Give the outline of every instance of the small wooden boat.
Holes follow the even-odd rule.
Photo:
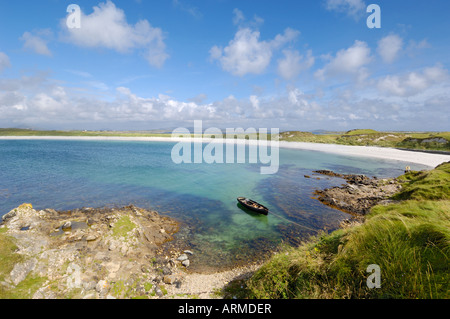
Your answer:
[[[269,209],[261,204],[258,203],[250,199],[248,199],[244,197],[238,197],[237,200],[241,205],[253,211],[257,212],[261,214],[267,215],[269,211]]]

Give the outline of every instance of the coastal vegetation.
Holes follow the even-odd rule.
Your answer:
[[[280,133],[280,140],[284,141],[337,144],[346,145],[369,146],[387,147],[420,150],[450,151],[450,132],[381,132],[369,129],[358,129],[345,132],[327,132],[323,134],[315,134],[308,132],[289,131]]]
[[[419,172],[413,171],[399,177],[405,181],[402,190],[394,195],[391,203],[374,206],[363,222],[328,234],[324,233],[312,238],[298,247],[286,247],[274,256],[243,284],[245,288],[239,292],[241,298],[383,298],[409,299],[449,298],[450,285],[449,274],[450,234],[450,161],[428,171]],[[379,265],[381,273],[381,288],[369,288],[367,284],[368,275],[367,267],[374,264]]]

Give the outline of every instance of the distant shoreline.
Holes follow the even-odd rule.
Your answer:
[[[444,162],[450,161],[450,155],[430,153],[426,152],[420,152],[413,150],[403,150],[385,147],[365,146],[357,146],[334,144],[311,143],[305,142],[297,142],[279,141],[279,147],[292,149],[317,151],[342,155],[351,156],[367,157],[391,160],[395,160],[403,162],[419,164],[431,167],[435,167]],[[158,142],[177,142],[184,141],[187,139],[180,137],[176,138],[168,137],[131,137],[109,136],[0,136],[0,140],[70,140],[93,141],[135,141]],[[248,143],[249,145],[258,142],[254,140],[236,139],[238,140],[229,140],[224,142]],[[204,138],[190,138],[191,142],[203,142],[208,143],[214,139]]]

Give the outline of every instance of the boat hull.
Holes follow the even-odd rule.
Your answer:
[[[237,199],[240,204],[244,207],[252,211],[256,212],[260,214],[267,215],[269,211],[270,210],[266,207],[252,200],[242,197],[238,197]]]

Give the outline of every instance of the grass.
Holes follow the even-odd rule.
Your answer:
[[[12,270],[15,264],[23,261],[23,256],[15,253],[17,249],[14,238],[13,238],[4,234],[8,230],[6,228],[0,228],[0,282],[4,281],[6,277]],[[25,298],[29,299],[42,285],[47,279],[47,278],[29,275],[15,287],[11,288],[7,288],[2,284],[0,284],[0,299],[21,299]]]
[[[380,132],[370,129],[359,129],[341,133],[314,134],[307,132],[290,131],[280,133],[280,140],[298,142],[321,143],[326,143],[346,145],[371,146],[387,147],[402,148],[420,150],[427,150],[450,151],[450,132],[441,132],[437,133],[433,132]]]
[[[129,216],[123,215],[125,216],[120,217],[120,219],[115,222],[114,227],[113,225],[112,232],[114,237],[126,237],[129,232],[133,230],[136,226],[131,220]]]
[[[273,257],[246,282],[244,291],[246,298],[378,298],[413,299],[449,298],[450,286],[449,260],[450,250],[450,204],[448,187],[436,188],[432,185],[449,185],[450,175],[450,163],[446,163],[428,172],[417,172],[401,177],[408,181],[403,191],[396,195],[400,200],[394,204],[375,206],[366,217],[366,221],[361,225],[335,231],[329,234],[322,234],[312,238],[297,248],[287,247]],[[381,273],[381,288],[368,289],[367,282],[368,276],[367,267],[372,264],[379,265]]]
[[[415,200],[431,200],[450,199],[450,164],[442,164],[431,171],[423,172],[411,171],[400,178],[409,182],[404,186],[400,192],[393,196],[393,199],[400,200],[406,200],[410,199]]]
[[[15,244],[14,239],[4,234],[7,230],[5,226],[4,228],[0,228],[0,257],[1,255],[0,262],[0,281],[3,281],[6,275],[8,275],[12,270],[15,264],[23,260],[20,255],[14,253],[18,247]]]

